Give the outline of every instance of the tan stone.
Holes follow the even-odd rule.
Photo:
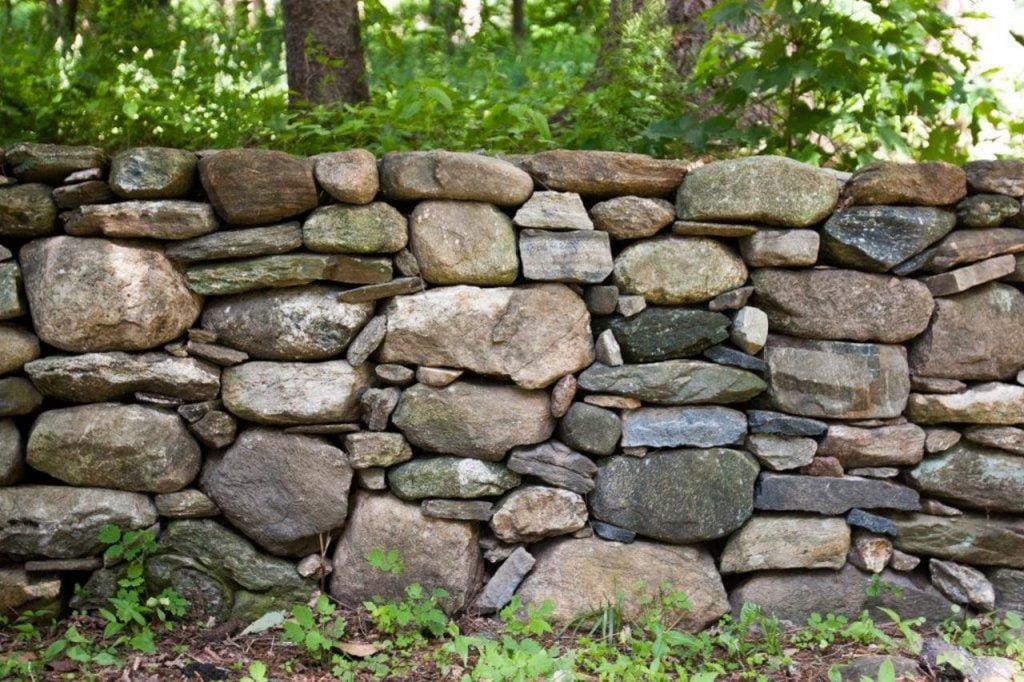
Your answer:
[[[582,496],[570,490],[534,485],[517,488],[498,502],[490,520],[490,525],[497,538],[508,543],[532,543],[548,537],[572,533],[584,527],[587,519],[587,508]]]
[[[821,568],[840,569],[845,562],[850,545],[850,528],[843,519],[787,514],[768,514],[754,516],[740,529],[730,536],[720,558],[720,570],[723,574],[767,570],[800,568],[807,569]]]

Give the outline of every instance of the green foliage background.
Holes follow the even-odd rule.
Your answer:
[[[680,77],[669,55],[674,29],[664,21],[664,7],[656,0],[619,26],[617,48],[601,52],[601,73],[594,73],[608,18],[604,0],[535,0],[526,2],[529,36],[518,45],[509,32],[509,0],[484,0],[481,31],[470,37],[451,17],[434,25],[426,18],[428,0],[403,0],[390,10],[379,0],[364,0],[363,40],[368,59],[372,98],[362,105],[288,109],[280,16],[263,16],[251,27],[243,15],[228,16],[216,0],[83,1],[78,34],[61,36],[40,1],[13,0],[11,12],[0,20],[0,145],[23,140],[100,144],[111,149],[142,144],[188,147],[267,146],[306,154],[361,146],[376,152],[414,148],[527,152],[557,147],[629,150],[667,157],[778,152],[824,165],[849,166],[880,156],[959,159],[985,122],[1024,135],[1024,123],[1009,119],[997,96],[983,83],[963,77],[972,60],[972,45],[954,39],[958,27],[932,0],[724,0],[703,16],[710,36],[688,77]]]

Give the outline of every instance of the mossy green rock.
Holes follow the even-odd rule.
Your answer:
[[[723,448],[684,450],[665,450],[640,458],[617,456],[599,461],[595,489],[590,496],[591,512],[595,518],[674,545],[723,537],[740,527],[752,514],[755,482],[759,469],[756,460],[747,452]]]
[[[651,307],[632,317],[597,318],[591,322],[595,336],[606,329],[611,329],[621,349],[623,357],[627,362],[650,362],[695,356],[707,348],[728,338],[729,318],[722,314],[695,309]]]
[[[926,458],[908,473],[911,484],[923,493],[949,501],[955,504],[992,511],[1018,513],[1024,512],[1024,457],[966,442],[962,442],[951,448]]]
[[[956,205],[957,223],[965,227],[978,228],[999,227],[1007,220],[1021,213],[1021,205],[1019,201],[1009,196],[997,194],[979,194],[965,198]]]
[[[124,150],[115,155],[112,160],[109,181],[110,186],[114,193],[123,198],[136,199],[152,199],[175,198],[186,196],[190,191],[194,183],[198,160],[195,154],[186,150],[158,147],[140,147]]]
[[[388,481],[391,490],[400,498],[406,500],[417,500],[427,498],[452,498],[463,499],[498,495],[520,484],[520,476],[501,464],[459,457],[434,457],[413,460],[389,470]]]
[[[303,224],[303,240],[307,248],[314,252],[337,253],[394,253],[405,247],[408,240],[406,218],[389,204],[378,202],[362,206],[344,205],[331,205],[317,208]]]
[[[57,209],[49,187],[41,184],[28,183],[0,189],[0,236],[22,238],[28,238],[45,236],[53,232],[56,223]]]
[[[973,565],[1024,568],[1024,519],[976,514],[967,514],[955,517],[936,516],[919,513],[897,514],[888,517],[896,524],[898,531],[893,541],[896,548],[911,554],[931,556]]]
[[[589,391],[631,397],[646,402],[668,405],[678,405],[702,403],[729,403],[746,401],[766,389],[766,383],[754,373],[739,369],[696,360],[668,360],[661,362],[610,367],[596,362],[579,375],[578,381],[579,387]]]

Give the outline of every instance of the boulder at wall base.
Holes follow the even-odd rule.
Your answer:
[[[313,174],[313,162],[278,151],[251,149],[235,149],[216,152],[201,159],[198,164],[200,179],[212,205],[220,216],[232,225],[264,225],[276,222],[307,212],[317,206],[318,196]]]
[[[51,574],[30,573],[18,566],[0,567],[0,612],[8,618],[18,618],[23,614],[31,620],[42,620],[48,618],[56,618],[60,615],[62,582],[59,576]],[[27,612],[35,612],[31,617]]]
[[[908,475],[910,483],[925,495],[946,500],[954,504],[995,512],[1024,513],[1024,457],[966,442],[962,442],[949,449],[921,461]]]
[[[147,528],[157,521],[157,512],[150,499],[144,494],[104,489],[46,485],[27,485],[0,488],[0,553],[16,559],[45,558],[63,559],[97,555],[104,549],[97,534],[104,525],[113,524],[124,530]]]
[[[231,524],[273,554],[293,556],[319,551],[321,539],[329,536],[345,523],[352,472],[345,453],[320,438],[257,427],[244,431],[222,455],[208,458],[201,479],[201,487],[214,501]]]
[[[516,592],[525,604],[538,605],[549,599],[555,606],[550,618],[565,624],[578,616],[595,615],[607,607],[618,608],[625,619],[637,618],[658,597],[680,592],[686,595],[690,608],[671,614],[680,618],[679,627],[689,631],[697,631],[714,622],[729,609],[725,591],[710,554],[703,548],[695,546],[672,546],[643,541],[624,544],[592,537],[581,539],[560,539],[543,546],[535,555],[537,563]]]
[[[893,514],[888,517],[896,524],[897,533],[893,541],[896,548],[910,554],[931,556],[972,565],[1024,568],[1024,519],[1004,516],[989,516],[977,514],[964,514],[960,516],[937,516],[921,513],[908,514]]]
[[[20,252],[26,291],[35,331],[42,341],[63,350],[76,352],[148,349],[173,340],[188,328],[199,315],[201,299],[188,291],[184,278],[165,257],[159,247],[143,243],[59,236],[30,242]]]
[[[558,283],[516,288],[487,289],[464,286],[446,287],[394,298],[383,310],[387,315],[387,333],[378,353],[379,362],[465,369],[482,374],[509,378],[523,388],[542,388],[589,365],[594,360],[593,341],[590,331],[590,316],[582,299],[566,286]]]
[[[598,519],[658,540],[678,544],[721,538],[741,526],[753,510],[754,485],[759,468],[754,458],[746,452],[722,448],[659,451],[642,458],[619,456],[606,458],[599,462],[595,489],[589,496],[592,515]]]
[[[634,243],[623,249],[614,262],[614,282],[623,293],[643,296],[648,303],[663,305],[680,305],[707,301],[720,294],[743,285],[747,278],[747,269],[742,259],[730,247],[712,239],[693,237],[659,237]]]
[[[548,439],[554,431],[555,421],[550,412],[550,400],[546,391],[526,391],[512,386],[459,381],[442,388],[433,388],[419,383],[404,391],[392,418],[395,425],[414,446],[433,452],[490,460],[500,460],[513,447],[538,443]]]
[[[29,466],[72,485],[97,486],[130,491],[165,493],[181,489],[193,480],[199,471],[201,460],[200,447],[188,432],[184,422],[176,413],[150,406],[97,403],[43,412],[35,421],[28,439],[26,460]]]
[[[212,618],[222,621],[233,620],[251,621],[274,609],[285,609],[307,600],[314,586],[300,577],[291,562],[261,554],[250,542],[214,520],[180,520],[169,523],[160,538],[155,555],[146,561],[146,578],[149,589],[158,592],[167,587],[173,588],[190,603],[192,617]]]
[[[441,602],[446,613],[453,614],[462,610],[479,588],[483,578],[483,563],[478,542],[479,535],[476,522],[437,519],[423,515],[418,504],[404,502],[388,494],[359,491],[355,495],[352,514],[336,546],[333,557],[334,570],[330,581],[330,594],[344,604],[354,607],[373,597],[401,600],[405,598],[405,589],[409,584],[418,583],[428,592],[436,588],[444,589],[449,595]],[[397,551],[404,569],[397,575],[369,566],[367,556],[372,550]]]

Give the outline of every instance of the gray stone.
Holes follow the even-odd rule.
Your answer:
[[[717,296],[708,303],[708,310],[715,311],[736,310],[744,306],[754,292],[754,286],[744,286],[726,292]]]
[[[497,285],[513,283],[518,275],[515,232],[509,218],[497,208],[488,204],[450,201],[427,201],[417,205],[409,219],[410,248],[419,265],[423,279],[432,284],[450,285],[455,284]]]
[[[426,287],[424,281],[418,277],[395,278],[389,282],[380,284],[373,284],[344,291],[338,295],[338,302],[351,303],[371,302],[400,295],[412,294],[421,291]]]
[[[582,496],[566,489],[534,485],[528,485],[517,488],[506,495],[497,503],[489,523],[496,537],[505,543],[533,543],[546,538],[572,533],[584,527],[587,519],[587,506]]]
[[[964,165],[968,186],[972,192],[989,192],[1018,197],[1024,195],[1024,161],[1018,160],[984,160],[968,162]]]
[[[35,331],[42,341],[63,350],[76,352],[149,349],[175,339],[195,321],[200,311],[200,300],[187,289],[185,280],[157,246],[139,243],[60,236],[31,242],[22,248],[20,256]]]
[[[417,367],[415,374],[415,380],[420,383],[436,388],[442,388],[449,385],[460,378],[465,371],[438,367]]]
[[[615,259],[614,268],[615,283],[623,293],[642,295],[649,304],[678,305],[709,300],[722,293],[743,285],[747,278],[747,269],[743,262],[731,248],[715,240],[697,237],[658,237],[628,245]]]
[[[591,520],[590,525],[596,535],[604,540],[628,544],[634,542],[637,536],[635,532],[615,525],[595,520]]]
[[[1014,272],[1016,268],[1016,261],[1014,256],[1008,254],[983,261],[978,262],[967,266],[921,279],[933,296],[947,296],[959,293],[988,282],[999,279]]]
[[[850,529],[842,519],[813,517],[789,514],[755,515],[741,528],[730,536],[722,552],[719,564],[720,571],[725,574],[778,569],[805,569],[828,568],[838,571],[845,563],[850,544]]]
[[[345,435],[345,450],[348,455],[351,466],[356,469],[361,469],[375,467],[388,467],[411,459],[413,454],[409,445],[401,434],[381,432],[358,432]]]
[[[171,240],[184,240],[208,234],[216,230],[218,224],[213,209],[206,203],[181,200],[135,200],[108,204],[86,205],[75,210],[67,217],[65,228],[69,234],[81,236],[101,235],[113,238],[145,238]]]
[[[24,473],[24,441],[14,420],[10,419],[0,419],[0,486],[8,486],[17,483]]]
[[[929,499],[924,499],[921,504],[921,512],[928,515],[947,517],[956,517],[963,516],[965,512],[937,500]]]
[[[157,521],[156,510],[147,495],[136,493],[95,488],[45,485],[25,485],[0,488],[0,552],[13,558],[74,558],[99,554],[105,548],[98,538],[100,529],[107,524],[116,525],[123,530],[147,528]]]
[[[388,385],[405,386],[411,385],[415,380],[416,373],[411,369],[402,365],[392,364],[381,364],[374,367],[374,373],[379,380]]]
[[[755,303],[766,312],[772,332],[789,334],[805,338],[898,343],[908,340],[925,331],[935,305],[927,288],[917,281],[848,270],[797,270],[764,269],[752,271],[751,277],[755,287]]]
[[[220,391],[220,372],[217,367],[193,358],[179,358],[160,352],[136,354],[110,352],[63,356],[49,356],[27,363],[25,369],[35,386],[46,396],[72,402],[100,402],[124,397],[139,392],[150,392],[191,401],[201,401],[215,398]]]
[[[789,415],[765,410],[748,410],[747,415],[749,428],[752,433],[763,433],[794,436],[818,436],[824,434],[829,426],[825,423],[817,420]]]
[[[970,605],[987,612],[995,609],[995,589],[982,572],[976,569],[953,562],[944,561],[932,558],[929,562],[929,569],[932,583],[947,597],[955,603]]]
[[[201,448],[189,434],[183,421],[172,412],[146,406],[99,403],[46,411],[36,419],[28,438],[26,456],[28,465],[71,485],[103,487],[136,492],[168,493],[181,489],[197,476],[201,462]]]
[[[41,182],[53,185],[59,184],[69,175],[77,171],[107,166],[107,155],[99,148],[88,146],[75,146],[24,142],[13,145],[6,150],[6,165],[20,182]]]
[[[576,377],[570,373],[557,380],[552,388],[551,393],[550,411],[553,417],[560,418],[564,416],[571,406],[576,395],[578,387]]]
[[[861,509],[852,509],[845,516],[847,523],[851,526],[862,528],[873,533],[895,536],[899,530],[892,521],[884,517],[867,512]]]
[[[954,517],[920,514],[898,514],[890,517],[897,524],[898,532],[893,542],[898,549],[912,554],[931,556],[974,565],[1024,568],[1024,520],[1018,518],[969,514]]]
[[[646,309],[647,303],[644,297],[639,295],[619,295],[614,312],[626,317],[630,317],[639,313]]]
[[[748,354],[758,353],[764,346],[767,341],[769,326],[768,316],[762,310],[749,306],[745,306],[735,313],[730,332],[730,339],[732,343]]]
[[[844,185],[842,194],[845,202],[858,205],[892,204],[902,205],[944,206],[955,203],[966,195],[966,175],[960,167],[944,162],[902,163],[882,161],[858,169]]]
[[[175,492],[155,495],[154,502],[160,516],[170,518],[201,518],[221,515],[220,509],[209,497],[199,490],[195,489],[185,489]]]
[[[649,362],[695,356],[711,346],[728,338],[729,318],[724,315],[701,310],[682,308],[650,307],[631,317],[597,318],[591,322],[595,334],[611,328],[622,351],[624,359],[629,362]]]
[[[817,260],[820,238],[818,232],[811,230],[790,230],[762,229],[750,236],[741,238],[739,242],[740,253],[747,265],[753,267],[797,267],[814,265]]]
[[[965,227],[974,228],[985,228],[998,227],[1021,212],[1021,205],[1019,201],[1011,197],[998,194],[978,194],[966,198],[958,203],[956,207],[956,212],[959,224]]]
[[[0,379],[0,417],[20,416],[29,414],[37,410],[42,403],[43,397],[33,385],[33,384],[23,377],[6,377]]]
[[[533,476],[547,483],[582,494],[590,493],[594,487],[594,477],[597,471],[596,465],[587,457],[556,441],[550,441],[534,446],[526,446],[515,448],[511,451],[507,463],[508,469],[519,474]]]
[[[946,395],[911,393],[907,406],[907,417],[918,424],[933,424],[946,422],[1006,425],[1024,423],[1024,386],[1002,383],[992,382],[972,386],[962,393]]]
[[[972,426],[965,430],[964,435],[968,440],[979,444],[1004,450],[1019,455],[1024,455],[1024,429],[1008,426]]]
[[[358,367],[364,364],[367,360],[380,346],[384,341],[387,330],[387,316],[379,315],[371,319],[353,339],[346,352],[346,358],[353,367]]]
[[[924,454],[925,433],[917,424],[904,424],[871,428],[856,427],[843,424],[833,424],[829,426],[827,435],[818,448],[818,454],[836,457],[844,468],[890,466],[910,466],[920,462]]]
[[[703,448],[727,445],[742,445],[747,431],[746,415],[737,410],[715,406],[697,406],[693,407],[648,407],[626,412],[622,418],[622,443],[624,447],[641,446],[664,447],[698,447]]]
[[[17,262],[5,262],[0,264],[0,320],[4,320],[23,316],[27,312],[24,300],[21,271]]]
[[[186,150],[158,147],[137,147],[121,151],[112,158],[109,181],[111,188],[118,196],[128,199],[165,199],[182,197],[188,195],[194,183],[198,160],[195,154]]]
[[[368,469],[361,469],[355,471],[357,482],[360,488],[367,490],[382,491],[387,489],[386,470],[382,468],[372,468]]]
[[[959,505],[996,512],[1024,513],[1024,458],[1001,451],[963,441],[951,448],[924,460],[908,474],[909,482],[924,494],[950,501]]]
[[[643,154],[592,150],[563,150],[559,149],[537,153],[519,160],[519,165],[534,178],[538,185],[553,190],[575,192],[585,196],[610,197],[625,195],[650,196],[664,196],[676,190],[686,173],[687,164],[681,161],[655,159]]]
[[[684,179],[677,196],[677,216],[685,220],[742,221],[797,227],[812,225],[822,220],[833,210],[838,198],[838,185],[830,172],[778,156],[754,156],[745,158],[717,161],[690,171]]]
[[[31,238],[47,236],[52,233],[56,224],[57,208],[51,195],[51,189],[46,185],[30,183],[8,187],[0,187],[0,237]]]
[[[550,437],[556,425],[549,409],[549,396],[544,391],[529,391],[515,387],[460,381],[440,389],[417,384],[403,392],[393,417],[394,423],[414,446],[433,452],[490,460],[501,460],[512,447],[542,442]]]
[[[954,213],[931,207],[885,206],[855,206],[832,215],[821,231],[822,253],[829,262],[844,266],[876,272],[884,272],[916,255],[948,234],[955,227],[956,217]]]
[[[188,263],[199,261],[243,258],[286,253],[302,247],[302,228],[296,221],[267,227],[223,231],[173,243],[167,246],[164,254],[173,261]]]
[[[987,577],[992,584],[995,591],[996,607],[1001,610],[1012,610],[1024,614],[1024,571],[1005,568],[998,568],[987,571]]]
[[[523,266],[523,275],[527,280],[579,283],[600,283],[611,274],[613,267],[612,256],[608,234],[603,232],[576,230],[557,232],[549,230],[527,229],[520,232],[519,251]]]
[[[44,620],[48,617],[53,618],[59,616],[61,609],[62,582],[59,575],[51,573],[44,575],[33,574],[24,567],[18,566],[6,566],[0,569],[0,610],[9,617],[27,625],[35,620]]]
[[[654,235],[673,221],[675,213],[674,208],[670,202],[664,200],[633,196],[621,196],[595,204],[591,209],[590,214],[593,219],[595,228],[608,233],[613,240],[646,238]]]
[[[909,572],[916,570],[921,562],[920,558],[903,552],[897,549],[893,549],[889,564],[894,571]]]
[[[390,469],[387,476],[389,487],[394,494],[405,500],[419,500],[427,498],[445,498],[468,499],[499,495],[519,485],[521,478],[502,464],[474,459],[450,456],[440,456],[415,459]]]
[[[215,365],[225,367],[239,364],[249,359],[249,354],[219,344],[198,342],[189,340],[186,345],[186,350],[190,355],[209,362]]]
[[[594,226],[578,194],[549,191],[535,191],[526,203],[517,210],[513,220],[517,227],[538,228],[549,230],[593,230]]]
[[[961,381],[954,379],[927,377],[911,374],[911,390],[915,392],[949,394],[962,392],[967,389],[967,384]]]
[[[875,508],[906,510],[917,510],[920,505],[918,493],[912,489],[882,480],[851,477],[824,477],[763,473],[760,477],[754,503],[755,509],[775,511],[803,511],[829,515],[843,514],[854,508],[868,509]]]
[[[389,420],[399,401],[402,392],[398,388],[391,387],[383,389],[371,388],[364,390],[359,399],[362,419],[371,431],[384,431],[387,427]]]
[[[609,315],[615,312],[617,306],[619,294],[618,287],[614,285],[594,285],[586,288],[584,292],[584,301],[589,312],[594,315]]]
[[[186,272],[189,289],[201,295],[219,296],[242,293],[258,289],[300,286],[323,280],[352,284],[375,284],[390,281],[392,277],[392,265],[390,259],[385,258],[350,256],[342,254],[325,254],[300,253],[272,255],[222,263],[203,263],[189,267]]]
[[[485,202],[502,206],[514,206],[524,203],[533,192],[533,182],[529,175],[504,160],[478,154],[437,151],[418,151],[384,154],[379,166],[381,190],[385,197],[404,201],[437,199]]]
[[[499,567],[495,572],[473,604],[474,609],[480,613],[484,614],[496,612],[510,602],[516,590],[535,564],[535,558],[522,547],[518,547]]]
[[[1018,253],[1024,250],[1024,230],[1007,228],[985,228],[981,229],[957,230],[940,242],[926,264],[930,270],[941,271],[963,264],[977,261],[1008,253]]]
[[[365,368],[355,369],[345,361],[336,360],[316,363],[250,362],[224,369],[222,377],[222,395],[225,407],[238,417],[258,423],[282,425],[341,422],[356,420],[359,414],[358,399],[360,393],[370,384],[370,371]]]
[[[804,340],[772,335],[765,349],[765,359],[768,365],[768,395],[775,409],[802,416],[844,419],[859,419],[900,416],[907,403],[910,382],[905,350],[900,346]]]
[[[372,153],[363,149],[353,149],[344,151],[321,154],[314,157],[315,163],[315,177],[320,186],[337,201],[352,204],[366,204],[373,200],[379,189],[379,179],[376,159]]]
[[[52,198],[57,207],[63,210],[76,209],[84,205],[109,203],[117,200],[117,196],[112,192],[110,187],[106,182],[99,180],[92,180],[75,184],[54,188],[52,192]],[[61,220],[70,221],[74,213],[61,214]]]
[[[1014,660],[992,656],[973,656],[963,647],[948,642],[944,639],[932,636],[925,639],[922,646],[921,660],[923,666],[938,679],[960,679],[983,682],[1000,682],[1014,679],[1020,676],[1020,666]]]
[[[850,475],[870,478],[889,479],[895,478],[900,475],[900,470],[895,467],[859,467],[848,470]]]
[[[336,302],[340,288],[321,285],[272,290],[214,299],[206,304],[202,319],[203,327],[217,333],[219,342],[244,351],[254,358],[272,360],[323,360],[339,355],[371,317],[374,307],[368,303],[349,304]]]
[[[708,348],[703,352],[704,357],[718,364],[732,366],[759,373],[764,373],[767,369],[767,365],[761,359],[730,347],[719,345]]]
[[[668,360],[661,362],[611,367],[595,364],[580,374],[578,381],[580,387],[588,391],[608,393],[636,398],[645,402],[668,405],[681,405],[697,403],[725,403],[745,401],[762,392],[766,384],[756,375],[746,371],[695,360]]]
[[[622,426],[618,416],[614,412],[592,405],[578,402],[573,404],[558,424],[558,437],[571,448],[587,453],[602,456],[611,455],[615,450],[622,432]]]
[[[592,514],[598,519],[664,542],[679,544],[724,537],[742,525],[752,512],[755,480],[759,467],[753,457],[743,451],[719,448],[696,450],[669,450],[652,453],[641,459],[619,456],[607,458],[599,463],[595,490],[589,497]]]
[[[483,500],[462,500],[426,499],[421,501],[421,512],[428,517],[454,520],[471,521],[489,521],[493,512],[494,503]]]
[[[304,245],[311,251],[326,253],[394,253],[405,247],[408,240],[408,233],[405,217],[389,204],[380,202],[363,205],[332,205],[316,208],[304,222],[302,229]]]
[[[313,176],[313,164],[304,159],[278,151],[254,149],[232,149],[201,157],[198,167],[202,185],[217,213],[229,223],[236,225],[266,225],[293,217],[315,208],[318,202],[318,195]]]
[[[344,452],[317,437],[283,433],[270,429],[257,427],[246,430],[220,457],[208,458],[202,474],[201,487],[217,504],[230,523],[274,555],[300,556],[319,550],[322,542],[345,523],[348,510],[348,495],[353,473]]]
[[[753,433],[746,438],[746,448],[757,457],[761,464],[773,471],[782,471],[794,469],[810,464],[814,460],[817,447],[817,442],[812,438],[796,436],[779,435],[770,433]]]
[[[609,329],[599,334],[595,343],[595,358],[597,362],[609,366],[620,366],[624,364],[621,349],[612,331]]]
[[[930,428],[925,430],[926,434],[925,447],[925,451],[930,454],[943,451],[955,445],[960,441],[962,436],[959,432],[952,429],[942,428]]]
[[[195,435],[202,444],[210,448],[220,449],[230,445],[235,439],[237,431],[237,422],[233,416],[221,411],[210,411],[196,422],[188,426],[189,431]]]

